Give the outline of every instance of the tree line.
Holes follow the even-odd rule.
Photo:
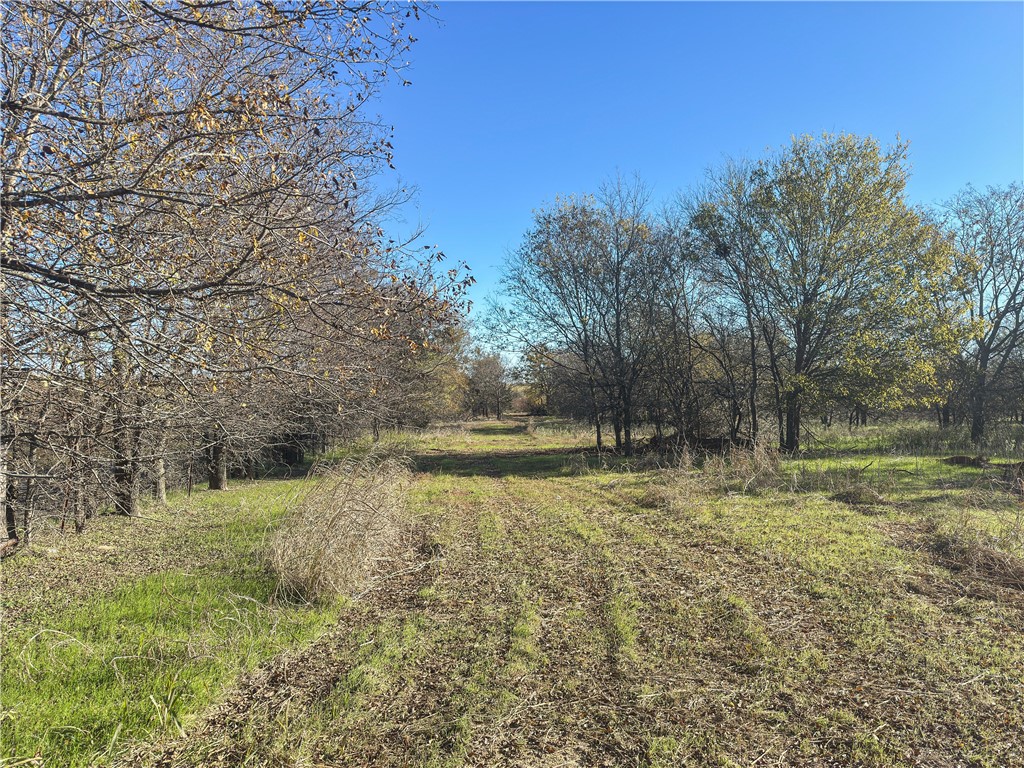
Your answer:
[[[708,171],[702,184],[656,210],[649,189],[639,180],[614,179],[593,195],[565,197],[540,210],[505,266],[504,299],[494,307],[494,326],[517,347],[537,410],[588,420],[595,428],[598,447],[610,440],[601,430],[610,424],[616,449],[632,454],[638,425],[652,426],[655,440],[705,444],[775,442],[785,451],[798,451],[811,419],[830,423],[837,412],[860,424],[871,414],[929,410],[940,425],[967,424],[973,441],[984,448],[993,418],[1024,419],[1024,188],[1018,182],[981,191],[969,186],[947,203],[928,210],[907,201],[907,144],[884,147],[875,139],[848,134],[794,137],[791,143],[756,160],[733,161]]]
[[[437,250],[390,238],[380,222],[404,194],[375,189],[374,178],[393,161],[389,130],[372,115],[372,98],[386,78],[401,78],[412,37],[406,28],[422,14],[416,3],[265,2],[237,3],[148,0],[13,0],[4,3],[0,47],[3,84],[0,346],[4,363],[0,388],[0,500],[9,544],[28,541],[36,514],[46,513],[79,530],[102,508],[133,516],[146,489],[163,498],[168,482],[224,488],[229,471],[254,475],[272,464],[291,461],[351,430],[411,418],[434,378],[434,346],[443,346],[462,313],[466,272],[443,269]]]

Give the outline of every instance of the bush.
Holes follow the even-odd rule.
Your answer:
[[[270,566],[278,577],[278,594],[290,599],[320,601],[341,595],[350,595],[370,578],[382,562],[388,560],[398,547],[404,527],[404,493],[411,476],[406,464],[399,459],[370,457],[359,461],[347,461],[331,466],[316,478],[313,486],[297,505],[286,513],[284,521],[270,541],[268,556]]]

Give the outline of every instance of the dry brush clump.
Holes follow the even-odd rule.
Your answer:
[[[729,494],[757,494],[768,491],[786,489],[788,485],[780,470],[781,458],[778,449],[762,444],[751,447],[735,447],[725,453],[707,452],[693,453],[685,446],[667,456],[661,456],[657,466],[643,468],[662,470],[662,482],[653,483],[646,489],[639,502],[641,507],[652,508],[670,506],[682,499],[713,498]]]
[[[726,452],[700,452],[694,458],[687,449],[678,455],[674,468],[679,470],[679,474],[687,476],[691,482],[701,485],[706,493],[714,494],[729,493],[756,493],[767,490],[780,489],[784,484],[780,469],[781,457],[777,449],[764,443],[758,443],[751,447],[734,446]]]
[[[779,450],[764,441],[758,441],[749,449],[735,448],[729,454],[728,470],[732,480],[742,482],[744,492],[777,487],[780,476],[781,458]]]
[[[983,531],[972,525],[963,523],[948,525],[930,524],[929,529],[929,547],[941,563],[952,570],[966,572],[976,577],[1013,589],[1024,590],[1024,558],[1021,554],[1021,521],[1018,517],[1015,526],[994,533]]]
[[[269,563],[279,580],[277,593],[288,599],[319,601],[353,593],[389,560],[400,545],[406,525],[404,498],[411,476],[408,465],[398,458],[370,458],[359,461],[348,461],[333,465],[319,474],[310,490],[289,513],[270,541],[268,552]]]
[[[953,514],[930,516],[925,522],[924,533],[927,546],[941,564],[955,571],[960,571],[1005,587],[1024,590],[1024,507],[1003,489],[998,487],[977,487],[962,496],[960,508]]]

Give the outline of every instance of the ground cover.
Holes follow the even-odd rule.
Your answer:
[[[418,471],[410,491],[408,545],[402,556],[331,615],[332,627],[244,673],[234,686],[208,694],[214,705],[182,712],[183,736],[166,727],[113,756],[120,765],[627,766],[728,765],[1024,766],[1024,583],[1019,583],[1021,502],[1000,486],[997,471],[945,463],[940,458],[887,453],[810,455],[797,459],[693,457],[623,459],[596,454],[570,425],[512,422],[472,424],[416,436],[387,436],[386,450],[410,454]],[[326,625],[317,617],[294,640],[308,639]]]
[[[267,532],[302,489],[299,481],[239,485],[227,494],[199,492],[174,496],[166,509],[152,504],[138,520],[100,516],[82,536],[40,529],[34,551],[3,562],[0,758],[7,764],[70,766],[103,763],[133,739],[181,733],[192,715],[208,705],[245,670],[296,644],[306,642],[334,620],[338,606],[313,608],[272,601],[275,583],[262,557]]]

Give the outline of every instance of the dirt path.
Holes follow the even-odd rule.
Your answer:
[[[1024,723],[1024,606],[1018,593],[996,589],[973,594],[921,555],[893,544],[884,520],[865,517],[821,498],[692,498],[678,492],[664,473],[564,472],[566,452],[529,453],[528,435],[493,430],[470,464],[435,454],[416,485],[414,502],[421,538],[389,577],[353,603],[337,630],[300,653],[280,658],[247,679],[184,738],[129,762],[144,765],[491,766],[847,765],[1024,765],[1019,737]]]

